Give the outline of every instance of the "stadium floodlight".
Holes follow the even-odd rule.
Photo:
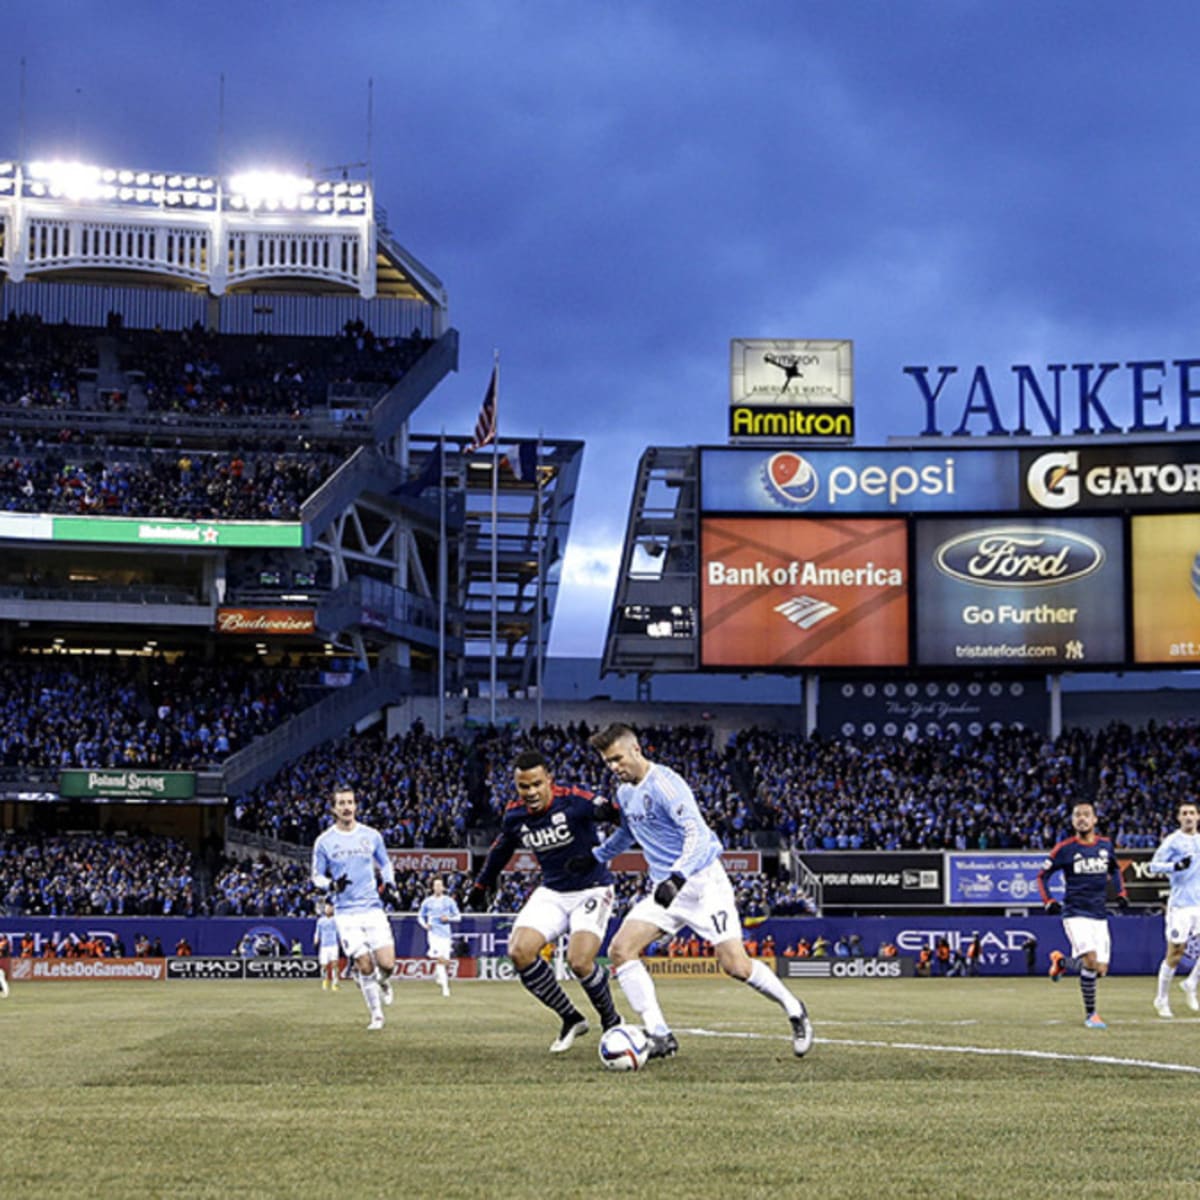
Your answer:
[[[314,188],[313,180],[285,173],[265,171],[248,171],[232,176],[229,180],[231,203],[240,198],[246,207],[252,210],[262,208],[277,210],[280,206],[295,207],[301,197],[312,193]]]
[[[51,161],[30,163],[28,170],[30,178],[42,183],[51,196],[67,198],[74,201],[99,198],[102,194],[101,169],[97,166],[74,162]],[[34,194],[39,194],[31,187]]]

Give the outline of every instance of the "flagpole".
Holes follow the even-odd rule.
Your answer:
[[[439,441],[439,535],[437,568],[438,576],[438,681],[437,736],[442,739],[445,735],[446,703],[446,655],[447,569],[445,469],[445,429],[443,425]]]
[[[536,723],[540,730],[543,723],[543,615],[544,593],[544,540],[541,460],[543,431],[539,430],[536,447],[534,477],[536,492],[537,577],[536,590],[536,667],[535,671],[536,687]]]
[[[490,699],[490,723],[494,726],[496,722],[497,660],[498,588],[498,485],[499,463],[499,353],[496,349],[494,356],[495,391],[491,507],[492,536],[491,555]]]

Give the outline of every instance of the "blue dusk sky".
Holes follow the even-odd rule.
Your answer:
[[[25,158],[75,157],[108,165],[199,171],[218,169],[219,77],[225,74],[225,163],[299,171],[366,159],[368,80],[373,81],[372,172],[396,238],[444,280],[461,342],[460,368],[416,414],[416,432],[472,428],[495,350],[501,352],[501,441],[542,434],[586,440],[582,481],[551,647],[552,655],[600,655],[636,464],[646,445],[725,442],[731,337],[852,338],[860,443],[919,434],[925,407],[904,366],[958,364],[956,417],[974,365],[987,364],[1002,412],[1011,414],[1012,365],[1200,358],[1196,279],[1200,9],[1190,3],[905,0],[813,3],[802,0],[509,0],[329,3],[20,0],[6,7],[0,85],[6,124],[0,159],[19,154],[19,59],[26,65]]]

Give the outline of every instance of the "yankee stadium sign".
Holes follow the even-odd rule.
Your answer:
[[[906,366],[901,369],[915,384],[923,409],[924,425],[919,436],[966,435],[1079,435],[1144,434],[1200,431],[1200,358],[1096,363],[1050,364],[1038,371],[1025,363],[1010,366],[1011,376],[993,378],[983,364],[962,372],[956,365]],[[1007,424],[1001,411],[1012,414]]]

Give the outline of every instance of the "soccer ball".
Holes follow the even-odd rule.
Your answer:
[[[622,1024],[606,1030],[601,1037],[598,1049],[599,1056],[606,1069],[617,1071],[638,1071],[646,1064],[649,1054],[649,1043],[644,1030],[637,1026]]]

